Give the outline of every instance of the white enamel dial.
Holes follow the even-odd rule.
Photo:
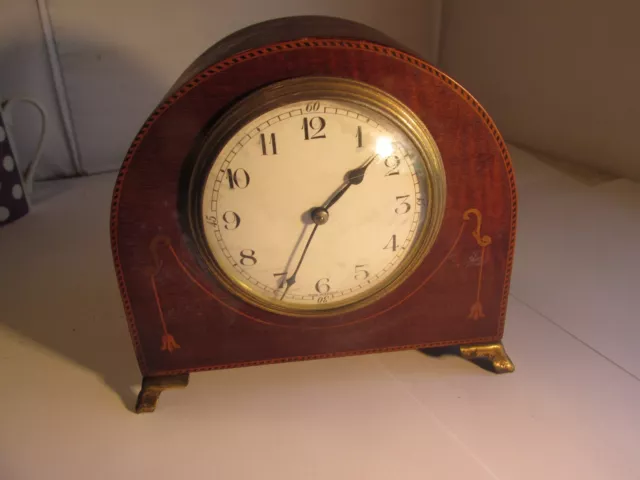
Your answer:
[[[358,301],[380,291],[407,266],[407,259],[417,247],[425,222],[429,195],[426,165],[418,150],[400,127],[386,117],[359,103],[341,100],[317,99],[285,104],[258,116],[235,132],[220,150],[207,175],[202,196],[201,214],[205,240],[215,262],[225,275],[249,294],[267,304],[291,310],[329,309]]]

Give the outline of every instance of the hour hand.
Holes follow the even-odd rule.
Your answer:
[[[367,168],[376,158],[378,154],[374,154],[368,158],[364,164],[357,168],[349,171],[345,174],[346,183],[335,192],[329,200],[325,203],[324,208],[327,210],[337,202],[341,198],[351,185],[359,185],[363,180]]]
[[[373,155],[369,157],[365,163],[361,166],[355,169],[348,171],[346,175],[348,184],[351,185],[356,185],[360,184],[363,180],[366,170],[371,163],[377,158],[377,154],[373,154]]]
[[[324,207],[327,210],[332,206],[341,198],[351,185],[352,184],[348,183],[339,188],[331,197],[325,204]]]

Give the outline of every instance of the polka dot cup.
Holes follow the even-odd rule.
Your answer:
[[[26,215],[29,211],[29,205],[27,197],[25,194],[23,180],[17,163],[15,157],[15,151],[12,147],[6,125],[0,110],[0,226],[10,223]]]

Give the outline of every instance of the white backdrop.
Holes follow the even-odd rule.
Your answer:
[[[57,113],[57,104],[48,63],[41,25],[35,0],[0,0],[0,101],[14,97],[30,96],[39,100],[50,114],[51,119],[44,146],[44,153],[38,169],[39,178],[74,174],[68,155],[62,128]],[[33,155],[39,133],[39,114],[30,107],[13,109],[15,124],[13,130],[19,157],[23,163]]]
[[[41,0],[48,8],[79,151],[86,169],[92,173],[116,169],[140,125],[182,70],[208,46],[233,31],[259,21],[295,14],[326,14],[357,20],[379,29],[419,52],[459,80],[488,108],[507,140],[548,154],[640,180],[640,142],[636,141],[640,111],[640,61],[640,31],[634,24],[640,13],[640,3],[622,0],[605,3],[594,0],[551,1],[501,0],[482,2],[475,0],[321,0],[237,0],[225,2],[218,0]],[[60,123],[35,0],[0,0],[0,98],[22,95],[38,97],[49,109],[52,119],[39,178],[74,173]],[[17,136],[19,151],[32,151],[37,132],[36,112],[18,111]]]
[[[640,56],[640,2],[631,0],[495,0],[489,1],[467,0],[446,0],[443,5],[441,67],[457,78],[477,96],[494,118],[498,126],[509,141],[555,156],[640,180]]]
[[[314,14],[333,15],[366,23],[383,31],[433,60],[437,46],[439,13],[439,0],[399,0],[392,2],[377,0],[282,0],[263,2],[252,0],[219,1],[183,0],[179,2],[163,0],[49,0],[48,4],[82,160],[88,172],[98,172],[118,168],[131,141],[142,123],[186,66],[214,42],[238,29],[266,19],[292,15]]]

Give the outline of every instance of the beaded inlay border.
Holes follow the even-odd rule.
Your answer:
[[[111,204],[110,224],[111,247],[119,287],[137,359],[143,373],[147,370],[138,335],[120,261],[117,238],[118,232],[118,214],[122,185],[132,160],[141,142],[155,121],[172,105],[180,98],[201,83],[219,72],[226,70],[236,64],[250,60],[256,57],[289,50],[309,48],[339,48],[365,50],[392,57],[415,66],[446,83],[467,103],[473,107],[489,129],[501,152],[509,182],[511,198],[511,227],[503,292],[497,336],[503,332],[513,263],[517,217],[517,196],[514,172],[510,156],[505,143],[494,122],[486,111],[472,95],[452,78],[421,59],[393,48],[366,41],[323,39],[306,39],[298,41],[281,42],[232,56],[211,66],[194,77],[168,96],[154,111],[145,122],[133,141],[126,155],[117,177]],[[240,366],[349,355],[450,345],[461,343],[455,341],[376,349],[353,352],[275,359],[266,361],[246,362],[232,366]],[[228,366],[204,367],[188,370],[192,371],[223,368]],[[470,342],[492,341],[491,338],[469,339]],[[181,373],[187,370],[162,372],[168,374]]]

